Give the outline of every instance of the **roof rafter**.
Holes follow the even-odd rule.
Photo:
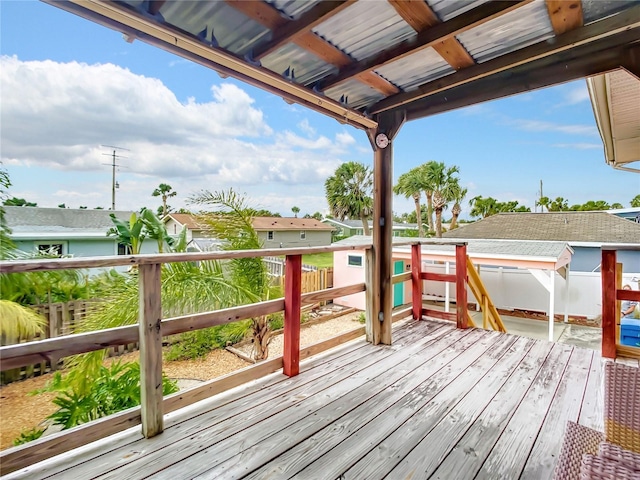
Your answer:
[[[432,47],[447,39],[485,23],[532,2],[534,0],[522,0],[515,2],[491,2],[483,4],[461,15],[422,31],[415,37],[386,50],[373,57],[367,58],[341,69],[339,73],[326,79],[321,86],[325,90],[350,79],[363,72],[373,70],[387,64],[398,60],[428,47]]]
[[[640,4],[613,16],[581,28],[569,31],[556,37],[554,42],[543,41],[477,65],[472,66],[447,76],[425,84],[413,92],[403,93],[384,99],[370,107],[371,114],[405,105],[420,99],[515,67],[583,45],[633,29],[640,28]]]
[[[314,54],[324,61],[340,68],[353,63],[350,56],[312,32],[311,28],[322,21],[334,15],[356,0],[351,0],[347,2],[322,2],[311,9],[315,14],[323,14],[323,18],[314,22],[312,15],[304,15],[297,21],[291,21],[286,18],[276,9],[262,0],[226,0],[227,3],[262,25],[274,31],[274,37],[277,41],[269,45],[269,51],[271,52],[289,41]],[[363,72],[357,79],[388,96],[400,92],[397,87],[373,72]],[[269,52],[265,51],[258,51],[259,58],[263,58]],[[324,3],[329,4],[326,8]]]
[[[435,25],[441,23],[436,15],[426,2],[413,0],[388,0],[397,12],[415,31],[419,33]],[[475,62],[471,56],[458,40],[454,37],[449,37],[433,45],[434,50],[450,65],[457,70],[473,65]]]
[[[579,46],[572,50],[562,51],[547,57],[484,77],[468,84],[463,84],[451,89],[397,108],[406,111],[408,121],[500,98],[598,74],[619,68],[624,58],[628,58],[629,50],[636,50],[640,47],[629,47],[630,43],[638,40],[639,29],[633,29],[592,43]]]
[[[581,0],[545,0],[546,5],[551,23],[556,36],[566,32],[583,26],[583,17]]]
[[[358,0],[346,0],[328,1],[322,1],[306,12],[297,20],[287,22],[276,28],[273,33],[272,40],[268,43],[256,49],[254,53],[254,58],[259,59],[273,52],[287,43],[295,40],[298,36],[310,33],[313,28],[324,21],[339,13]]]

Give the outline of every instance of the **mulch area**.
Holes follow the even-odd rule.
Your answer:
[[[18,437],[21,431],[28,430],[40,425],[58,408],[51,402],[56,393],[44,393],[33,396],[28,394],[43,387],[51,378],[51,374],[28,379],[0,387],[0,450],[11,447],[14,439]],[[164,374],[184,385],[191,385],[195,382],[204,381],[215,378],[245,367],[249,364],[232,353],[225,350],[214,350],[205,357],[200,359],[165,362],[163,368]],[[301,346],[312,344],[355,328],[362,325],[357,321],[359,311],[336,318],[307,326],[301,326]],[[282,335],[275,335],[270,345],[270,357],[274,357],[282,354]],[[124,362],[136,361],[139,356],[138,351],[106,359],[105,365],[117,360]],[[241,347],[250,354],[251,346]]]

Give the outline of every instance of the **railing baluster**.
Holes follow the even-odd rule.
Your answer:
[[[163,413],[162,406],[163,396],[162,373],[162,346],[161,323],[162,316],[161,301],[161,265],[157,264],[139,265],[139,323],[141,406],[142,433],[147,438],[155,436],[163,431]]]
[[[289,377],[298,375],[299,371],[300,343],[300,323],[301,301],[301,275],[302,259],[301,255],[286,255],[285,269],[284,330],[283,373]]]
[[[467,309],[467,262],[466,245],[456,245],[456,318],[457,328],[464,329],[468,328]]]
[[[616,250],[602,250],[601,276],[602,278],[602,357],[609,358],[616,358],[616,255]]]
[[[422,270],[421,265],[422,265],[421,254],[421,244],[415,244],[411,246],[412,296],[412,315],[415,321],[422,319],[422,307],[423,281],[421,277]]]

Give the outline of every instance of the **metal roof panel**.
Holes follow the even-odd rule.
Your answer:
[[[348,99],[347,106],[351,108],[362,108],[372,104],[384,98],[384,95],[380,92],[365,84],[355,79],[344,82],[324,91],[325,95],[339,102],[344,95]]]
[[[262,65],[271,70],[282,75],[288,69],[293,69],[296,83],[310,85],[326,76],[338,72],[336,67],[323,61],[322,59],[293,43],[288,43],[271,54],[262,59]]]
[[[314,28],[312,31],[355,59],[360,60],[371,56],[386,48],[415,36],[416,32],[403,20],[389,3],[375,0],[361,0]]]
[[[455,72],[455,70],[431,47],[419,51],[406,57],[383,66],[376,70],[376,72],[392,83],[406,91],[411,90],[424,83]]]
[[[427,0],[427,3],[441,21],[445,21],[455,17],[480,5],[487,2],[489,0]]]
[[[458,35],[457,38],[477,62],[481,63],[541,41],[545,40],[554,36],[554,32],[550,21],[545,3],[541,0],[536,0],[531,3],[469,30]]]
[[[284,13],[288,16],[293,19],[299,18],[302,14],[315,6],[320,1],[304,0],[273,0],[267,2],[277,9]]]

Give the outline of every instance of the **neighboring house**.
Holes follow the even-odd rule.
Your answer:
[[[331,245],[333,226],[325,224],[315,219],[286,217],[255,217],[251,223],[263,243],[264,248],[281,248],[319,246]],[[197,216],[188,214],[168,214],[165,218],[165,223],[168,233],[173,236],[178,235],[183,227],[187,226],[187,233],[188,249],[202,251],[215,250],[219,248],[220,242],[216,239],[210,238],[197,219]]]
[[[363,225],[361,220],[338,220],[331,218],[324,218],[322,222],[333,226],[336,230],[334,234],[337,237],[350,237],[356,235],[363,235],[364,233]],[[392,228],[393,236],[399,237],[402,236],[410,236],[418,231],[418,225],[416,224],[394,222]],[[369,228],[372,229],[374,224],[370,220],[369,224]]]
[[[471,224],[467,224],[444,234],[442,238],[473,239],[540,240],[549,241],[565,241],[574,249],[571,265],[571,271],[584,272],[598,271],[601,261],[601,247],[605,244],[640,244],[640,224],[635,223],[603,211],[593,212],[567,211],[563,212],[535,213],[502,213],[488,217]],[[619,262],[623,264],[623,272],[640,273],[640,251],[628,251],[620,250],[617,257]]]
[[[264,248],[278,248],[326,246],[331,244],[334,227],[312,218],[276,217],[254,217],[252,224],[264,244]]]
[[[616,209],[606,210],[606,212],[619,217],[628,219],[637,223],[640,223],[640,207],[632,207],[630,208]]]
[[[14,242],[19,250],[29,253],[36,251],[53,251],[61,255],[80,257],[117,255],[123,255],[127,253],[126,248],[118,242],[115,236],[107,236],[107,231],[114,226],[109,214],[114,213],[116,217],[127,222],[133,212],[120,211],[50,208],[4,206],[7,225],[12,231],[10,237]],[[154,241],[143,242],[142,253],[154,253],[156,245]]]

